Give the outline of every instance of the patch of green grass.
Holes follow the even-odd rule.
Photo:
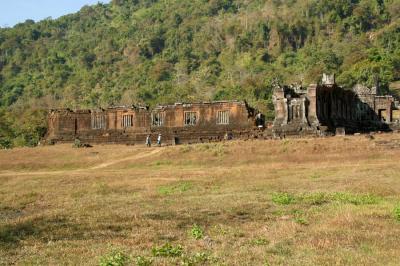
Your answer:
[[[152,248],[152,252],[153,256],[160,257],[178,257],[182,255],[183,251],[183,247],[180,245],[174,246],[169,243],[167,243],[159,247],[154,247]]]
[[[181,262],[181,265],[185,266],[202,265],[206,264],[207,262],[211,260],[210,255],[204,252],[198,252],[191,256],[184,256]]]
[[[333,202],[345,204],[364,205],[376,204],[380,202],[381,198],[377,196],[370,194],[355,194],[344,192],[329,193],[321,192],[314,193],[306,193],[296,197],[296,201],[312,205],[320,205]]]
[[[99,265],[102,266],[122,266],[127,265],[129,264],[131,260],[129,256],[124,253],[123,251],[116,249],[112,249],[109,253],[101,257]]]
[[[342,203],[347,203],[357,205],[364,205],[377,204],[380,200],[380,198],[376,196],[369,194],[355,194],[339,192],[331,195],[332,200],[335,201]]]
[[[329,194],[322,192],[317,192],[315,193],[310,193],[304,194],[299,197],[300,198],[302,202],[312,205],[321,205],[327,203],[329,203],[331,200]]]
[[[280,217],[284,215],[285,215],[285,211],[281,209],[276,209],[278,210],[273,210],[271,213],[272,215]]]
[[[319,174],[315,173],[311,175],[310,178],[311,179],[315,179],[313,180],[318,179],[321,177]]]
[[[162,186],[158,187],[158,193],[162,195],[169,195],[174,194],[183,193],[192,189],[193,188],[193,184],[190,182],[184,181],[186,182],[181,182],[170,185]]]
[[[394,218],[398,221],[400,222],[400,204],[399,204],[394,208],[393,212],[394,214]]]
[[[271,242],[267,239],[262,237],[258,237],[260,238],[253,239],[251,242],[252,245],[259,246],[267,245]]]
[[[194,224],[190,231],[190,234],[194,239],[199,240],[203,238],[204,237],[204,233],[203,229],[199,226],[195,224],[195,226]]]
[[[153,259],[151,258],[147,258],[143,256],[137,256],[134,260],[136,265],[139,266],[149,266],[153,264]]]
[[[225,236],[229,234],[229,229],[224,227],[223,225],[215,225],[213,228],[214,233],[218,235]]]
[[[366,254],[370,254],[374,251],[373,250],[370,245],[369,245],[365,243],[361,243],[359,249],[360,247],[360,250]]]
[[[304,213],[303,211],[298,210],[294,210],[293,213],[294,218],[293,218],[296,223],[303,225],[308,225],[309,223],[307,219],[305,218]]]
[[[307,219],[305,217],[301,216],[295,216],[294,219],[295,222],[302,225],[308,225],[309,223]]]
[[[168,160],[158,160],[160,161],[155,161],[153,164],[153,166],[167,166],[172,164],[172,161]]]
[[[288,205],[295,202],[295,196],[291,194],[287,193],[274,193],[272,196],[272,201],[277,204],[284,205]]]

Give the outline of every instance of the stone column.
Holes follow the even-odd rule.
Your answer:
[[[316,127],[317,126],[319,125],[317,110],[317,91],[318,87],[317,84],[312,84],[308,87],[307,92],[307,98],[309,102],[308,111],[308,120],[311,125]]]
[[[306,109],[305,103],[306,99],[307,98],[302,98],[301,106],[302,118],[302,122],[306,124],[307,124]]]
[[[387,108],[387,123],[391,123],[392,121],[392,102],[389,102]]]
[[[287,105],[289,105],[287,99],[285,98],[283,99],[284,113],[284,119],[282,124],[285,125],[288,123],[288,119],[289,109],[288,111],[289,106]]]

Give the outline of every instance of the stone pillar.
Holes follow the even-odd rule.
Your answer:
[[[392,104],[390,101],[386,110],[387,114],[387,123],[391,123],[392,121]]]
[[[308,120],[311,125],[315,127],[319,125],[317,110],[317,92],[318,88],[317,84],[312,84],[308,87],[307,92],[307,98],[309,102],[308,111]]]
[[[285,97],[283,88],[278,87],[274,89],[273,98],[273,100],[275,112],[274,126],[281,127],[279,126],[285,125],[287,124],[288,118],[288,102],[286,98]]]
[[[281,124],[286,125],[288,122],[289,108],[289,104],[286,98],[283,99],[284,112],[284,116],[283,123]]]
[[[307,124],[306,109],[305,103],[306,99],[307,98],[302,98],[301,106],[302,118],[302,122],[306,124]]]

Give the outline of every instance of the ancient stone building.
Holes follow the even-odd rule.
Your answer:
[[[292,135],[307,135],[311,134],[320,135],[375,131],[382,130],[400,129],[400,116],[399,105],[392,95],[380,95],[378,86],[370,88],[358,84],[353,89],[345,89],[337,85],[333,75],[323,75],[322,80],[319,84],[311,84],[307,88],[295,85],[287,86],[276,85],[273,95],[275,114],[272,128],[264,126],[264,116],[242,101],[223,101],[196,103],[177,103],[173,105],[161,105],[151,109],[142,106],[120,107],[112,107],[107,109],[89,110],[53,110],[49,113],[47,142],[71,142],[77,138],[87,143],[122,143],[129,144],[144,143],[146,138],[150,133],[153,143],[160,133],[164,143],[171,144],[217,141],[226,138],[281,137]]]
[[[306,88],[299,86],[276,86],[273,96],[273,100],[275,108],[275,118],[273,127],[274,135],[315,134],[335,133],[337,129],[344,130],[349,133],[358,132],[363,132],[377,130],[390,130],[390,127],[398,127],[399,117],[398,103],[391,95],[378,95],[377,91],[378,87],[369,88],[361,85],[357,85],[352,89],[345,89],[337,85],[335,81],[334,75],[324,75],[320,84],[312,84]]]
[[[132,144],[145,142],[146,136],[150,134],[154,143],[158,134],[162,134],[163,142],[169,144],[216,141],[228,137],[240,137],[245,134],[250,134],[256,125],[263,123],[254,109],[248,106],[246,102],[236,101],[219,101],[217,102],[191,103],[177,103],[173,105],[161,105],[151,110],[146,107],[135,106],[129,107],[113,107],[103,110],[79,110],[73,111],[69,109],[59,110],[52,110],[49,115],[48,131],[46,139],[50,142],[70,142],[77,138],[87,143],[123,143]]]

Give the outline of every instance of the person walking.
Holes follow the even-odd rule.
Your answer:
[[[147,147],[151,147],[151,135],[149,135],[151,134],[147,135],[146,140],[146,145]]]
[[[162,136],[163,135],[159,134],[157,139],[157,143],[160,148],[161,146],[161,144]]]

